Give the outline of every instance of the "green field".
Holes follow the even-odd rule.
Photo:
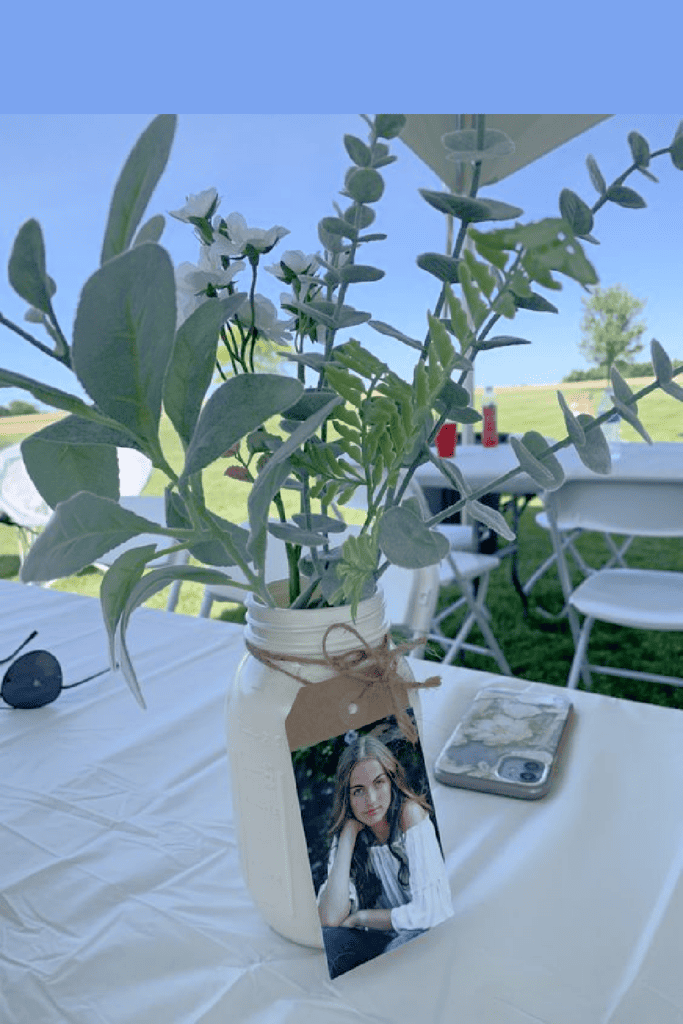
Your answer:
[[[487,603],[492,613],[492,625],[515,675],[523,678],[562,685],[567,677],[573,647],[566,620],[552,623],[543,618],[538,608],[558,610],[562,603],[557,575],[551,572],[533,592],[527,617],[511,584],[506,564],[492,576]],[[617,665],[644,666],[665,674],[680,672],[682,647],[680,634],[649,634],[597,626],[594,631],[595,644],[607,661]],[[497,388],[499,431],[521,432],[532,429],[559,440],[565,433],[554,387]],[[204,472],[204,484],[209,506],[228,520],[239,522],[246,520],[248,485],[224,476],[227,463],[219,462]],[[638,411],[654,441],[679,441],[683,436],[683,405],[657,391],[643,400]],[[534,517],[540,506],[538,501],[531,503],[523,515],[520,530],[520,576],[524,581],[551,551],[548,534],[536,526]],[[683,707],[683,690],[597,676],[595,690],[613,695]],[[630,565],[652,565],[683,570],[683,550],[679,541],[640,541],[635,542],[629,554]],[[0,577],[18,580],[19,560],[16,528],[5,525],[0,527]],[[93,567],[74,577],[53,582],[52,588],[97,597],[102,574]],[[580,402],[579,411],[595,411],[602,389],[593,382],[560,386],[568,402]],[[177,612],[194,616],[199,612],[203,588],[195,584],[183,584]],[[179,443],[169,424],[163,425],[162,444],[168,461],[178,469],[182,459]],[[600,564],[602,539],[586,536],[580,541],[587,561]],[[213,604],[212,617],[242,621],[243,609],[237,605]],[[465,653],[464,662],[474,668],[495,672],[494,661]],[[162,495],[165,480],[160,472],[154,471],[143,493]],[[162,591],[149,601],[150,607],[165,607],[168,592]],[[16,442],[26,435],[1,433],[0,447]],[[622,427],[622,440],[641,440],[631,427]],[[455,620],[450,631],[453,635],[458,624]]]

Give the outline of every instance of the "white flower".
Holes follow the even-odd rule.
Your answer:
[[[174,211],[169,211],[170,215],[182,221],[189,223],[191,217],[203,219],[213,213],[219,202],[216,188],[211,188],[194,195],[188,195],[185,206],[178,210]]]
[[[286,275],[282,268],[281,264],[283,264],[294,274],[298,276],[304,274],[313,275],[320,264],[317,255],[313,254],[306,255],[300,250],[288,250],[282,254],[279,262],[270,266],[265,269],[276,277],[281,280],[286,280]]]
[[[255,326],[261,334],[280,344],[286,344],[291,341],[290,329],[296,322],[292,319],[284,322],[277,319],[277,310],[274,304],[264,296],[257,293],[254,297],[255,317]],[[252,324],[252,314],[250,301],[246,299],[239,312],[239,319],[248,329]]]
[[[245,268],[245,263],[236,262],[224,270],[221,264],[207,252],[210,247],[203,247],[200,257],[200,266],[187,262],[181,263],[175,270],[178,318],[178,327],[206,298],[207,287],[211,286],[217,290],[227,286],[235,274]]]
[[[249,228],[244,217],[236,212],[232,212],[226,220],[226,228],[229,240],[232,246],[232,255],[243,255],[249,246],[260,254],[270,251],[281,238],[288,234],[289,230],[281,226],[275,226],[267,230],[256,228]]]

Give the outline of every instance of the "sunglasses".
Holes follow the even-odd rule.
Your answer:
[[[42,707],[56,700],[63,689],[69,689],[80,685],[109,672],[109,667],[72,684],[64,685],[61,666],[55,656],[43,649],[24,654],[11,664],[5,673],[0,688],[0,696],[11,708],[26,709]],[[26,640],[9,656],[0,660],[0,665],[10,662],[39,632],[35,629]]]

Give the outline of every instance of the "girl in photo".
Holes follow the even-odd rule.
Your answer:
[[[451,896],[443,858],[426,799],[410,789],[404,769],[386,745],[370,734],[355,739],[341,755],[336,772],[330,832],[333,839],[329,857],[327,878],[318,894],[318,904],[329,968],[333,978],[370,959],[408,941],[452,915]]]

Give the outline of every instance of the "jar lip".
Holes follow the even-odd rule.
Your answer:
[[[297,608],[278,606],[274,607],[268,606],[257,594],[249,593],[245,601],[248,615],[259,618],[263,615],[269,617],[278,616],[287,617],[294,616],[306,618],[314,614],[318,617],[324,617],[335,618],[346,609],[350,611],[351,605],[346,603],[322,608]],[[358,614],[362,608],[369,610],[379,603],[383,603],[384,597],[381,590],[378,586],[370,596],[361,600],[358,605]]]

